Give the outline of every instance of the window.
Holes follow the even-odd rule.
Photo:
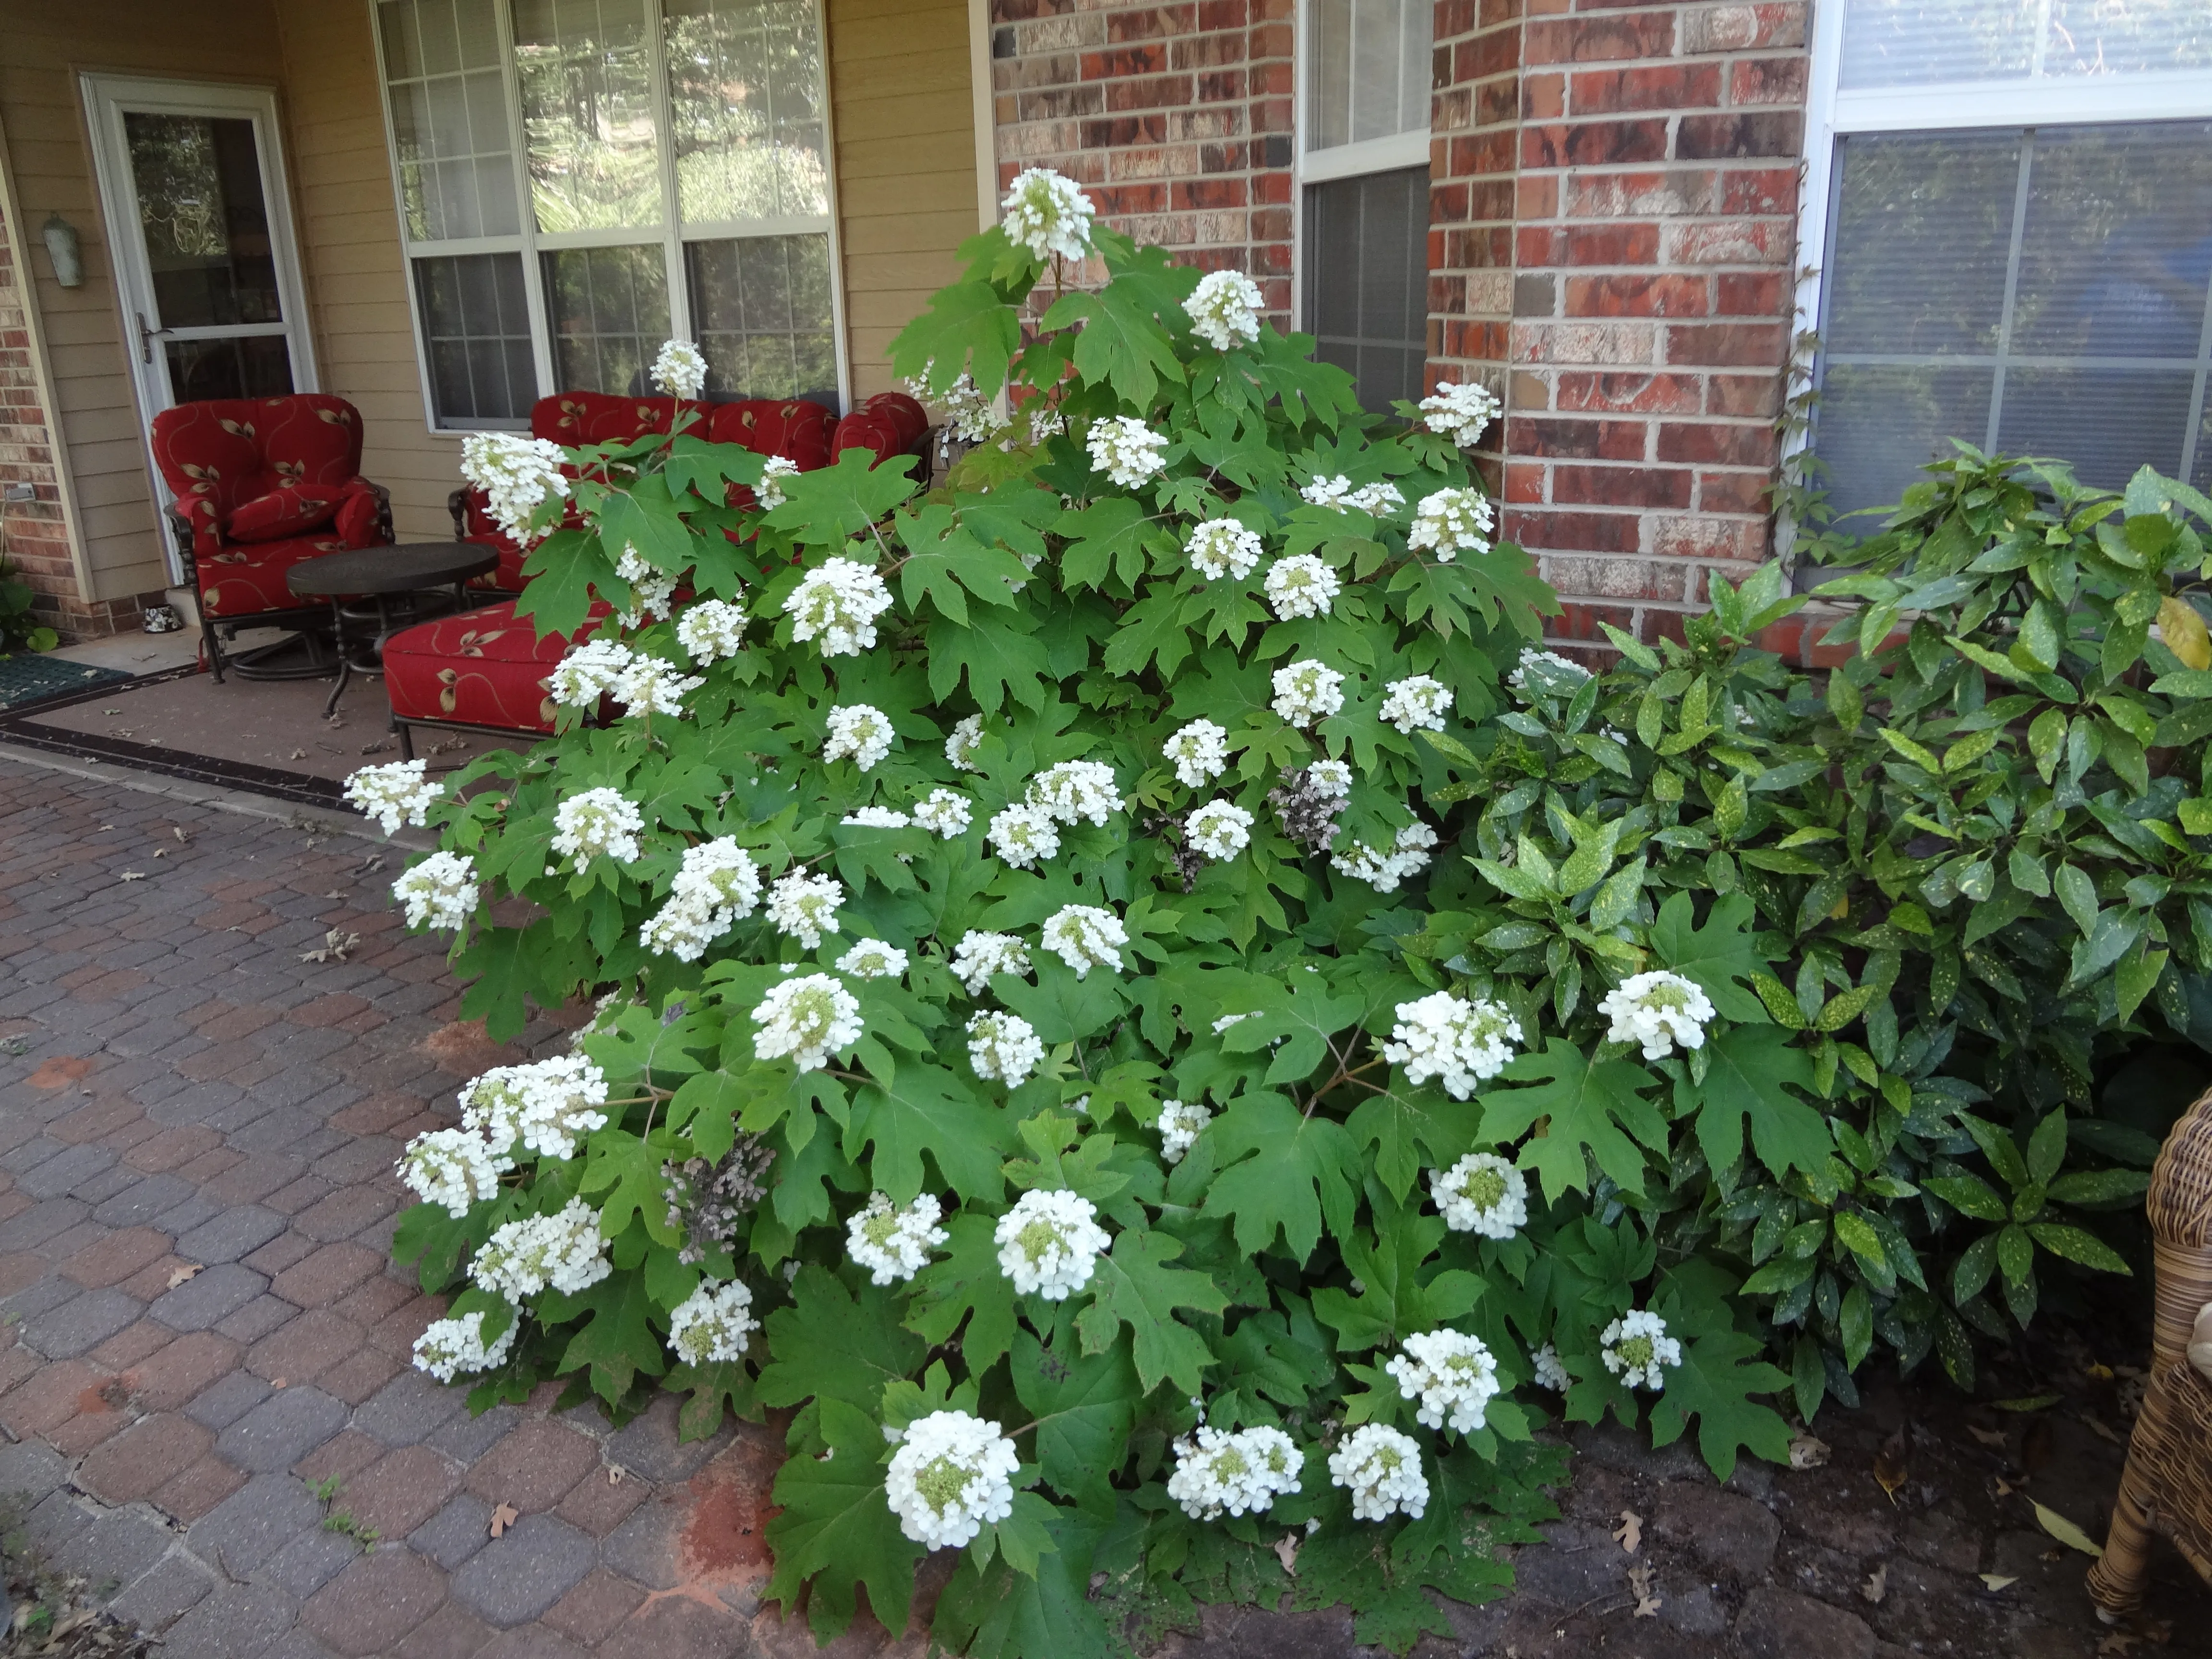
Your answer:
[[[2212,434],[2205,431],[2212,332],[2212,6],[2188,0],[1849,0],[1823,18],[1806,204],[1806,246],[1823,250],[1806,306],[1817,307],[1819,404],[1813,441],[1839,513],[1892,503],[1954,435],[1984,447],[2069,459],[2087,483],[2117,487],[2141,465],[2212,485]]]
[[[525,426],[534,398],[568,388],[642,394],[653,355],[670,336],[697,339],[709,363],[709,398],[799,397],[841,406],[822,32],[815,0],[377,0],[378,37],[426,392],[435,427]]]
[[[1317,337],[1316,356],[1352,373],[1363,404],[1383,411],[1395,398],[1419,398],[1427,352],[1428,167],[1432,3],[1429,0],[1306,0],[1302,35],[1300,298],[1303,327]]]

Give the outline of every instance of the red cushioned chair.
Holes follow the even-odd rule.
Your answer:
[[[280,625],[323,618],[325,606],[302,607],[287,587],[286,572],[306,559],[393,542],[388,491],[358,475],[362,449],[362,421],[353,405],[335,395],[300,393],[265,398],[203,400],[159,411],[151,423],[153,455],[175,502],[167,512],[197,595],[210,666],[220,682],[227,663],[216,632],[220,625],[234,640],[240,625]]]
[[[757,453],[785,456],[806,471],[829,464],[837,420],[827,409],[807,400],[757,400],[686,406],[706,416],[686,425],[685,432],[715,441],[740,444]],[[676,416],[676,399],[578,392],[539,399],[532,410],[531,434],[570,448],[609,442],[629,443],[650,433],[667,433]],[[493,550],[501,561],[497,569],[477,579],[477,586],[507,592],[521,592],[526,553],[491,520],[482,490],[465,484],[447,498],[458,538]]]
[[[539,639],[533,622],[518,617],[509,599],[402,631],[386,641],[383,654],[386,684],[404,757],[413,758],[411,727],[417,725],[550,735],[556,714],[546,682],[573,641],[557,635]],[[872,399],[842,424],[817,404],[762,400],[707,405],[706,438],[791,459],[803,472],[827,465],[845,423],[861,422],[838,449],[865,446],[876,453],[878,464],[927,447],[927,415],[913,399],[895,393]],[[666,432],[674,416],[674,401],[667,398],[623,398],[582,392],[541,400],[533,410],[532,434],[569,447],[633,440],[648,432]],[[510,592],[520,591],[524,553],[489,520],[478,494],[471,487],[453,492],[457,539],[480,543],[500,553],[501,569],[485,579]],[[904,408],[872,409],[884,398],[896,398]],[[750,493],[732,486],[732,501],[750,504]],[[594,604],[592,623],[609,614],[608,605]]]

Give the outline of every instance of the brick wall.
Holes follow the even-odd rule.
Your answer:
[[[1571,605],[1562,637],[1595,638],[1600,617],[1649,637],[1704,600],[1707,569],[1739,579],[1769,554],[1768,501],[1791,309],[1797,183],[1807,71],[1804,3],[1627,7],[1611,0],[1532,0],[1522,32],[1505,526]]]
[[[49,429],[33,361],[22,281],[4,218],[0,218],[0,496],[28,484],[34,497],[28,501],[0,500],[0,553],[38,592],[37,607],[48,623],[78,632],[95,620],[80,599],[70,558]]]
[[[1164,5],[1080,0],[992,0],[997,161],[1002,187],[1025,167],[1051,167],[1085,185],[1106,218],[1141,241],[1171,247],[1201,268],[1240,268],[1256,278],[1278,322],[1288,323],[1291,263],[1292,0],[1194,0]]]

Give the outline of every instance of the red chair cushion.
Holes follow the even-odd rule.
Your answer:
[[[288,570],[306,560],[349,550],[347,543],[326,532],[281,540],[229,544],[212,551],[194,553],[201,608],[210,617],[228,618],[270,611],[297,610],[323,602],[295,598],[286,583]]]
[[[591,392],[568,392],[538,400],[532,410],[532,434],[571,448],[607,442],[627,443],[647,433],[667,433],[675,416],[676,399],[662,397],[630,398]]]
[[[159,411],[152,423],[153,450],[163,478],[194,523],[196,554],[220,544],[220,531],[240,506],[284,488],[321,486],[333,490],[359,475],[362,439],[361,418],[350,403],[328,394],[304,393],[269,398],[203,400]]]
[[[520,731],[551,732],[556,709],[547,691],[547,679],[569,647],[569,640],[556,635],[539,640],[534,623],[516,616],[514,600],[507,600],[407,629],[387,639],[382,655],[387,691],[394,714],[400,718],[450,721]]]
[[[781,401],[757,399],[712,405],[706,436],[713,442],[739,445],[758,454],[781,456],[793,461],[803,472],[829,465],[832,456],[831,444],[837,417],[822,405],[803,399]]]
[[[915,448],[924,437],[929,427],[927,411],[920,403],[904,392],[889,392],[876,394],[861,402],[860,410],[890,422],[897,434],[902,449]]]
[[[226,528],[231,540],[247,543],[268,541],[301,534],[330,522],[337,512],[341,500],[336,490],[304,485],[283,485],[252,500],[243,502],[230,512]]]
[[[833,441],[833,458],[855,447],[868,449],[877,456],[876,465],[902,452],[904,447],[900,441],[897,430],[889,419],[862,410],[848,415],[837,423]]]

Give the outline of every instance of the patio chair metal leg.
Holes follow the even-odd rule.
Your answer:
[[[415,758],[410,725],[395,715],[391,719],[391,728],[398,736],[403,761],[411,762]]]
[[[201,620],[204,647],[208,657],[210,671],[216,682],[222,684],[224,678],[224,661],[214,621],[203,611]]]

